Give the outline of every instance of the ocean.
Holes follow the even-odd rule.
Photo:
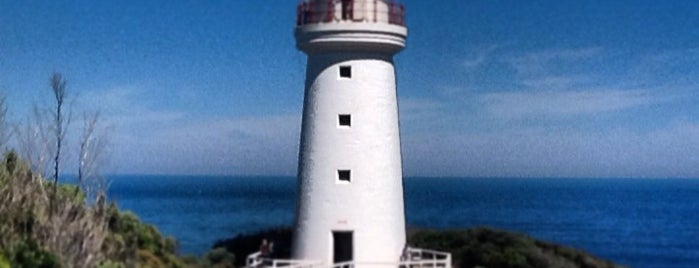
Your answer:
[[[407,225],[414,227],[445,228],[465,228],[477,226],[489,226],[528,234],[532,237],[574,247],[615,262],[633,267],[699,267],[699,179],[589,179],[425,178],[406,178],[404,182]],[[180,242],[180,252],[187,254],[201,254],[209,250],[216,240],[272,227],[292,225],[296,190],[295,179],[290,177],[148,176],[131,175],[127,176],[110,176],[111,184],[108,195],[120,208],[133,211],[144,221],[155,225],[165,234],[175,237]]]

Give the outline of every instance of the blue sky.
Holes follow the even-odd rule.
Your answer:
[[[412,176],[523,177],[699,177],[699,15],[699,1],[427,1],[405,0],[409,33],[408,48],[396,57],[405,175]],[[113,129],[108,173],[295,175],[306,57],[295,49],[293,34],[296,1],[14,1],[0,0],[0,90],[7,98],[13,123],[22,123],[29,114],[33,103],[49,103],[48,78],[53,71],[60,71],[67,80],[77,111],[101,109],[106,123]],[[78,133],[79,125],[74,124],[73,135]]]

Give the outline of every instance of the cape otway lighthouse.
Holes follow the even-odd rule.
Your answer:
[[[335,1],[321,0],[301,3],[295,34],[298,48],[308,55],[298,174],[299,194],[292,256],[296,259],[316,259],[328,263],[352,261],[361,262],[396,262],[400,257],[406,242],[401,161],[395,73],[392,56],[404,48],[407,30],[404,25],[403,6],[387,1]]]
[[[403,5],[391,0],[304,0],[298,6],[295,33],[298,48],[308,55],[298,171],[298,197],[291,260],[266,259],[257,252],[248,258],[248,266],[339,267],[451,267],[451,256],[446,253],[410,248],[406,243],[402,172],[395,71],[392,57],[404,48],[407,35]]]

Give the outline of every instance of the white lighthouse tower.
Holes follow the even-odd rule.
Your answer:
[[[404,7],[390,0],[306,0],[299,4],[295,35],[298,48],[308,55],[298,173],[298,195],[292,254],[293,259],[317,260],[324,265],[349,262],[355,266],[398,263],[404,250],[406,240],[401,157],[395,74],[393,55],[404,49],[407,32],[404,22]]]

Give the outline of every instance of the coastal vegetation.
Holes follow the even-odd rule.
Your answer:
[[[468,229],[437,230],[421,229],[411,231],[408,238],[410,245],[420,248],[427,248],[442,251],[451,252],[455,267],[519,267],[523,268],[530,267],[582,267],[592,268],[603,267],[621,267],[611,262],[600,259],[582,251],[576,249],[534,239],[526,235],[484,227],[477,227]]]
[[[71,148],[68,136],[72,114],[66,82],[60,74],[54,73],[49,80],[53,105],[34,106],[32,116],[23,124],[9,124],[6,99],[0,94],[0,268],[13,267],[43,268],[48,267],[98,267],[105,268],[138,267],[232,267],[233,255],[223,250],[214,250],[200,258],[178,255],[176,239],[162,235],[154,226],[142,222],[134,213],[119,210],[115,203],[108,201],[106,194],[107,184],[99,174],[99,168],[108,140],[101,125],[98,112],[84,112],[82,131],[72,139],[77,142],[77,184],[67,184],[61,178],[64,156]]]
[[[11,151],[4,155],[0,167],[0,267],[98,267],[107,268],[132,267],[232,267],[233,255],[220,249],[214,250],[201,258],[178,255],[176,239],[162,235],[154,226],[141,222],[136,215],[130,212],[120,211],[114,203],[108,203],[103,193],[93,202],[86,202],[86,195],[74,185],[64,184],[57,185],[57,195],[53,204],[49,200],[54,184],[31,170],[26,162],[18,158],[17,154]],[[54,210],[51,215],[52,205]]]

